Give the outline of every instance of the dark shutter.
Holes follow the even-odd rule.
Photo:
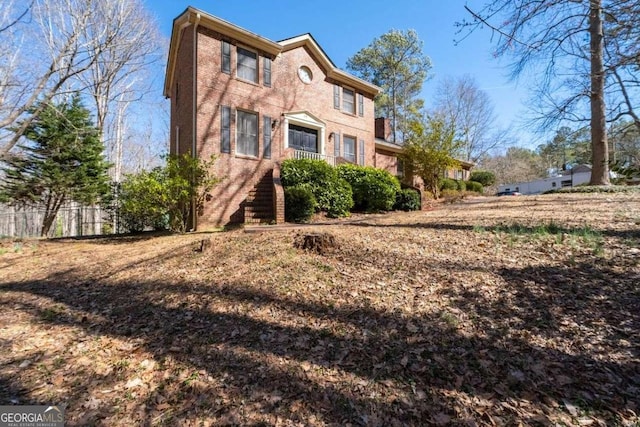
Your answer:
[[[271,158],[271,138],[272,134],[271,121],[271,117],[267,116],[263,116],[263,157],[269,159]]]
[[[221,106],[221,153],[230,153],[230,145],[231,137],[230,139],[231,119],[231,108],[227,106]]]
[[[341,89],[339,85],[334,85],[334,107],[335,109],[339,109],[341,108],[340,101],[340,93]]]
[[[362,94],[358,94],[358,113],[360,117],[363,117],[364,115],[364,98]]]
[[[334,155],[336,158],[340,157],[340,149],[341,137],[340,133],[336,132],[334,134]]]
[[[263,57],[263,80],[264,86],[269,87],[271,87],[271,69],[272,63],[271,59],[267,57]]]
[[[223,40],[222,43],[222,72],[225,73],[230,74],[231,70],[231,51],[229,42]]]
[[[364,166],[365,162],[365,141],[361,139],[359,142],[359,151],[358,149],[359,163],[360,165]]]

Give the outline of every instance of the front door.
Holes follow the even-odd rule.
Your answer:
[[[300,126],[289,124],[289,133],[288,135],[289,147],[293,148],[297,150],[315,153],[318,153],[318,131],[314,129],[311,129]]]

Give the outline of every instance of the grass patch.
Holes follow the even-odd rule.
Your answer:
[[[498,235],[504,236],[508,239],[510,246],[524,237],[532,240],[536,240],[556,236],[556,243],[574,246],[585,244],[593,250],[594,255],[601,256],[603,253],[603,238],[602,233],[588,226],[567,228],[551,220],[550,222],[533,226],[519,223],[514,223],[507,225],[499,225],[488,227],[475,225],[472,230],[477,233],[492,232]]]

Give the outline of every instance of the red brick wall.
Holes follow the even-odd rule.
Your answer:
[[[197,123],[196,128],[197,156],[207,158],[212,154],[218,157],[214,172],[225,179],[213,190],[211,201],[207,203],[198,220],[198,230],[243,220],[241,204],[249,192],[265,173],[273,168],[275,163],[283,159],[285,147],[283,113],[305,111],[317,117],[326,124],[324,153],[332,156],[334,152],[334,139],[328,137],[333,131],[365,141],[365,165],[375,165],[374,120],[374,106],[372,97],[364,97],[364,117],[345,113],[333,107],[333,82],[327,79],[324,72],[304,46],[282,53],[276,58],[272,58],[272,86],[267,88],[263,84],[263,52],[258,52],[258,84],[236,78],[236,41],[227,39],[231,44],[231,74],[221,73],[221,34],[199,26],[197,42],[198,55],[197,68]],[[175,141],[175,124],[180,125],[180,141],[192,140],[189,130],[191,117],[190,97],[191,77],[191,40],[186,34],[192,34],[192,27],[187,27],[178,52],[178,65],[175,72],[176,80],[172,94],[172,142]],[[236,155],[236,128],[235,117],[236,109],[247,110],[258,114],[259,136],[259,158]],[[221,126],[220,109],[222,105],[232,107],[231,136],[231,154],[220,153]],[[277,121],[272,131],[272,159],[263,158],[263,116],[268,116]],[[311,84],[305,84],[298,78],[297,71],[302,64],[312,69],[313,77]],[[175,87],[179,87],[178,102],[174,101]],[[256,51],[251,46],[240,46]]]
[[[193,27],[188,27],[183,30],[177,54],[176,67],[174,74],[174,80],[171,93],[170,148],[170,153],[175,154],[190,153],[192,146],[192,138],[193,84]],[[179,147],[176,146],[176,137],[179,133]]]

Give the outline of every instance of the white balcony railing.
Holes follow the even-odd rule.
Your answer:
[[[336,166],[336,160],[334,156],[323,155],[323,154],[304,151],[298,150],[293,150],[293,158],[298,159],[324,160],[332,166]]]

